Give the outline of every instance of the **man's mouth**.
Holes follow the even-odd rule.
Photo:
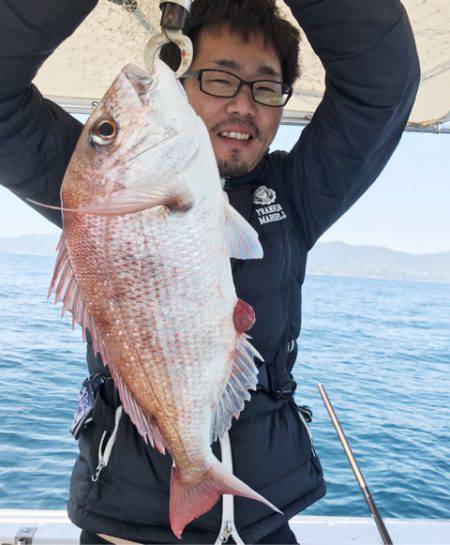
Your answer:
[[[218,133],[219,137],[220,137],[229,141],[235,140],[233,141],[247,142],[253,139],[254,137],[253,135],[247,132],[229,131],[223,131]]]

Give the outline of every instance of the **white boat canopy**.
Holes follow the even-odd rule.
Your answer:
[[[71,112],[89,112],[93,101],[102,96],[113,79],[124,65],[130,62],[143,66],[143,49],[149,35],[159,31],[160,9],[157,0],[138,0],[138,9],[132,13],[121,7],[105,0],[100,0],[99,4],[77,31],[46,62],[34,81],[46,96],[55,100]],[[446,0],[404,0],[415,34],[422,70],[422,77],[418,96],[409,121],[410,129],[438,132],[450,130],[450,2]],[[307,124],[321,99],[324,88],[324,70],[303,33],[301,56],[302,75],[296,85],[294,94],[285,111],[284,123]],[[279,5],[286,17],[293,19],[289,10],[281,0]],[[136,4],[136,0],[122,0],[126,3]]]

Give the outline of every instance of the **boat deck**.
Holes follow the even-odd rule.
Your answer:
[[[291,525],[301,545],[382,545],[382,541],[379,535],[374,522],[371,518],[353,517],[336,517],[298,516],[291,520]],[[0,545],[14,545],[15,538],[20,528],[37,528],[31,541],[32,545],[78,545],[80,530],[71,524],[65,511],[59,510],[0,510]],[[385,523],[395,545],[450,545],[450,520],[384,519]]]

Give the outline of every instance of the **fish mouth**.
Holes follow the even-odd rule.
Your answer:
[[[147,72],[143,69],[131,63],[123,68],[121,72],[129,82],[135,91],[138,96],[140,97],[148,93],[154,83],[154,78]]]

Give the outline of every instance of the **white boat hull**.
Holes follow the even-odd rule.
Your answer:
[[[291,521],[291,526],[301,545],[382,545],[382,541],[374,522],[371,518],[356,517],[340,517],[296,516]],[[31,541],[32,545],[78,545],[80,530],[70,522],[65,511],[59,510],[0,510],[0,544],[5,545],[13,545],[20,529],[29,528],[37,528]],[[450,520],[414,519],[388,519],[384,521],[393,541],[394,545],[450,545]]]

